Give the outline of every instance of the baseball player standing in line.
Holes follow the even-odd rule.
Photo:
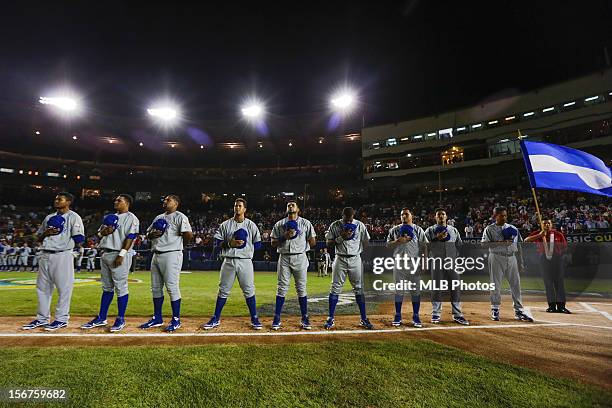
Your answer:
[[[457,258],[459,249],[463,243],[458,230],[453,226],[447,225],[447,215],[444,209],[440,208],[435,211],[436,224],[429,227],[425,232],[425,234],[430,243],[429,250],[429,257],[442,260],[440,263],[435,262],[431,269],[431,274],[432,280],[437,288],[441,281],[447,282],[450,291],[453,320],[457,323],[464,325],[469,325],[469,322],[465,319],[461,309],[460,294],[460,288],[452,289],[452,282],[460,280],[460,275],[455,272],[453,268],[445,269],[444,267],[445,259],[449,258],[453,259]],[[435,324],[440,323],[442,310],[441,291],[435,288],[432,292],[432,311],[431,322]]]
[[[67,327],[70,315],[69,314],[71,297],[74,284],[74,259],[72,255],[72,251],[75,245],[82,245],[85,239],[83,222],[80,216],[69,208],[75,197],[66,191],[57,194],[54,201],[55,213],[47,215],[38,230],[38,240],[42,242],[42,256],[39,263],[39,270],[37,278],[38,311],[36,319],[22,327],[25,331],[44,326],[45,330],[52,331]],[[55,320],[49,324],[50,316],[50,306],[54,288],[58,288],[58,298],[55,315]]]
[[[306,252],[316,246],[316,234],[310,221],[298,216],[300,210],[296,201],[288,201],[287,206],[287,217],[277,222],[272,229],[271,238],[271,246],[278,249],[279,257],[277,265],[278,281],[275,310],[272,329],[278,331],[281,327],[281,316],[286,294],[290,285],[290,279],[293,274],[301,314],[302,318],[300,324],[303,329],[310,330],[311,326],[308,315],[307,298],[307,272],[309,263]]]
[[[318,277],[327,276],[328,274],[328,269],[331,263],[331,259],[329,253],[327,252],[327,248],[322,248],[319,258],[318,267]]]
[[[360,254],[369,241],[370,237],[366,227],[361,221],[354,219],[355,210],[347,206],[342,213],[343,218],[335,221],[331,224],[325,234],[328,248],[335,247],[335,258],[332,265],[332,282],[329,297],[329,315],[323,327],[328,330],[334,327],[335,323],[334,317],[339,295],[345,282],[347,275],[352,286],[360,313],[360,326],[369,329],[374,329],[367,317],[366,312],[365,296],[362,285],[363,281],[362,263]]]
[[[501,289],[502,278],[505,275],[509,283],[515,312],[515,318],[522,321],[533,322],[533,318],[524,313],[521,299],[520,274],[524,269],[519,244],[523,240],[516,226],[507,223],[507,211],[505,207],[499,206],[494,209],[495,222],[486,227],[481,240],[489,249],[488,263],[490,276],[490,281],[495,285],[491,292],[491,320],[500,321]]]
[[[18,269],[17,264],[18,260],[19,248],[17,243],[14,243],[9,249],[9,253],[8,251],[9,256],[10,270],[13,271],[17,271]]]
[[[129,298],[128,283],[128,276],[132,258],[129,251],[139,231],[139,219],[129,211],[134,199],[129,194],[119,194],[114,201],[115,214],[106,215],[98,233],[101,238],[99,246],[103,253],[100,260],[101,268],[102,293],[99,314],[89,322],[81,326],[82,329],[90,329],[107,325],[107,313],[116,290],[117,298],[118,314],[110,332],[117,332],[125,328],[125,314]]]
[[[246,208],[246,201],[240,198],[235,200],[234,207],[234,217],[223,222],[214,235],[216,245],[221,248],[220,256],[223,260],[220,272],[219,290],[214,314],[210,320],[201,327],[205,330],[209,330],[219,326],[221,313],[236,278],[243,292],[251,318],[252,329],[259,330],[263,327],[257,316],[254,277],[254,273],[252,260],[254,251],[261,248],[261,237],[260,232],[256,224],[245,216]]]
[[[413,217],[411,211],[407,208],[402,208],[401,213],[401,218],[402,224],[392,227],[389,231],[387,239],[387,247],[393,249],[393,256],[407,256],[411,258],[416,258],[420,260],[421,250],[424,250],[425,256],[427,256],[427,249],[425,246],[428,242],[427,238],[423,230],[420,226],[413,224]],[[414,289],[410,291],[413,311],[412,322],[413,326],[419,328],[423,326],[419,316],[421,295],[420,288],[421,275],[420,267],[413,271],[406,269],[401,269],[394,267],[394,282],[397,284],[403,282],[409,282],[414,285]],[[396,327],[402,325],[402,307],[405,290],[396,290],[395,299],[395,314],[392,325]]]
[[[34,247],[32,249],[32,266],[31,271],[37,271],[38,269],[39,262],[42,255],[42,252],[40,247],[40,243],[35,243]]]
[[[7,270],[8,262],[8,255],[7,257],[8,246],[5,239],[3,237],[0,241],[0,270],[2,271]]]
[[[151,263],[151,282],[154,310],[154,315],[149,321],[139,326],[142,330],[163,325],[162,309],[164,298],[164,284],[171,300],[172,318],[165,331],[173,332],[181,327],[180,316],[181,296],[179,283],[183,260],[183,251],[184,245],[190,242],[193,237],[192,229],[187,216],[176,210],[180,204],[180,198],[172,193],[164,198],[163,205],[165,212],[157,216],[147,230],[147,238],[151,241],[153,256]]]
[[[28,246],[27,242],[23,242],[23,247],[20,248],[19,252],[18,269],[20,269],[23,265],[23,272],[27,271],[28,264],[28,260],[31,252],[31,248]]]
[[[85,249],[84,247],[80,247],[78,250],[77,256],[76,259],[76,271],[79,272],[81,271],[83,259],[84,257]]]
[[[86,252],[87,262],[87,271],[89,272],[93,272],[95,268],[95,261],[97,254],[97,249],[92,245],[88,248]]]

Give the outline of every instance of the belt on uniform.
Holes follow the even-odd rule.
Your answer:
[[[70,250],[51,250],[43,249],[42,252],[46,253],[50,253],[52,254],[64,252],[68,251]]]
[[[158,251],[154,250],[153,253],[156,254],[162,254],[174,252],[181,251],[182,253],[182,250],[178,249],[177,250],[163,251]]]
[[[280,253],[281,256],[293,256],[302,255],[305,253]]]
[[[516,256],[515,255],[514,253],[510,254],[504,253],[491,252],[490,254],[501,256],[508,257]]]
[[[340,254],[337,253],[336,255],[341,257],[348,258],[359,256],[359,254],[352,255]]]
[[[118,250],[104,248],[101,248],[101,250],[103,250],[105,252],[121,252]]]

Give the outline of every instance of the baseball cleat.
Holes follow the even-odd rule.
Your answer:
[[[422,327],[422,323],[418,314],[413,314],[413,318],[412,323],[415,328],[420,328]]]
[[[171,321],[164,331],[167,332],[174,332],[180,328],[181,327],[181,323],[179,318],[175,317],[173,317]]]
[[[465,316],[455,316],[457,317],[453,317],[453,321],[459,324],[468,326],[469,325],[469,321],[468,321],[463,317]]]
[[[95,318],[88,322],[82,325],[81,324],[81,329],[86,329],[84,330],[91,329],[97,327],[107,326],[107,320],[103,320],[96,316]]]
[[[272,326],[271,325],[272,330],[280,330],[281,326],[281,321],[280,316],[276,316],[275,314],[273,321]]]
[[[55,331],[59,329],[64,328],[68,326],[68,324],[67,322],[63,322],[56,320],[51,323],[52,324],[45,325],[44,330],[49,331]]]
[[[255,316],[251,318],[251,327],[256,330],[261,330],[263,327],[257,316]],[[279,323],[279,329],[280,327],[280,321]]]
[[[34,320],[28,324],[22,326],[22,329],[25,330],[31,330],[40,327],[45,326],[49,323],[39,320]]]
[[[432,315],[431,319],[431,323],[436,324],[440,323],[441,321],[441,316],[437,315]]]
[[[118,332],[120,331],[126,326],[125,319],[118,317],[117,317],[112,327],[110,328],[110,332]]]
[[[209,321],[201,326],[203,330],[210,330],[215,328],[219,326],[220,325],[220,321],[215,317],[212,317]]]
[[[312,327],[309,320],[309,316],[306,315],[302,317],[300,324],[302,329],[307,330],[311,330]]]
[[[397,327],[401,326],[402,322],[402,319],[401,314],[396,314],[392,322],[392,326]]]
[[[370,330],[374,329],[374,327],[369,320],[370,319],[361,319],[359,325],[364,328],[368,330]]]
[[[160,319],[158,319],[154,317],[149,320],[149,321],[138,326],[139,328],[143,329],[147,329],[155,327],[159,327],[163,325],[163,321],[160,317]]]
[[[500,321],[500,318],[499,309],[491,309],[491,320],[496,321]]]
[[[523,312],[521,311],[517,311],[515,314],[515,318],[518,320],[528,322],[534,322],[534,319]]]
[[[329,316],[324,324],[324,329],[329,330],[335,326],[335,322],[334,318],[330,317]]]

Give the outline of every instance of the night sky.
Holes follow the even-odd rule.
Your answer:
[[[326,114],[331,90],[346,83],[358,89],[367,125],[387,123],[460,108],[492,98],[514,94],[600,70],[605,68],[604,47],[612,54],[612,1],[572,2],[513,1],[509,2],[367,1],[285,2],[284,6],[263,2],[199,4],[164,2],[160,4],[112,1],[90,2],[14,2],[3,4],[0,19],[0,118],[4,127],[18,124],[33,111],[38,96],[62,83],[68,83],[86,99],[89,111],[109,122],[142,117],[144,109],[159,96],[168,94],[179,100],[189,121],[236,120],[240,104],[247,95],[255,94],[264,99],[272,116],[285,120]]]

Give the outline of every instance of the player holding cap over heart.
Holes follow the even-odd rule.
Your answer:
[[[151,263],[151,285],[154,308],[154,315],[149,321],[139,326],[142,330],[163,325],[162,309],[164,298],[164,285],[171,299],[172,318],[165,331],[174,332],[181,327],[180,316],[181,296],[179,284],[183,260],[183,251],[184,245],[190,242],[193,237],[192,229],[187,216],[176,209],[180,204],[180,198],[173,194],[164,197],[163,204],[165,212],[157,216],[147,231],[147,236],[152,242],[153,257]]]
[[[272,326],[272,330],[279,330],[281,326],[281,315],[285,297],[290,285],[290,279],[293,274],[302,318],[300,324],[303,329],[310,330],[311,326],[308,315],[307,300],[307,272],[309,264],[306,252],[316,246],[316,234],[310,221],[299,216],[299,207],[296,201],[288,201],[287,206],[287,217],[278,221],[274,226],[271,235],[271,246],[275,248],[280,255],[277,265],[278,281],[275,311]]]
[[[457,258],[462,242],[459,232],[455,227],[447,224],[447,215],[443,207],[435,210],[435,217],[436,223],[428,228],[425,232],[426,237],[430,241],[429,250],[429,254],[430,258],[438,258],[444,260],[448,258],[453,259]],[[461,309],[462,307],[460,300],[460,287],[452,288],[452,281],[456,281],[460,280],[460,276],[452,267],[445,268],[446,261],[442,262],[433,262],[431,269],[431,277],[436,286],[432,293],[432,309],[431,322],[435,324],[440,323],[442,309],[441,292],[439,289],[439,282],[446,281],[450,291],[453,320],[457,323],[464,325],[469,325],[469,322],[465,319]]]
[[[257,224],[245,217],[246,209],[246,200],[239,198],[234,202],[234,217],[223,222],[219,227],[214,236],[217,246],[221,248],[221,255],[223,262],[221,268],[218,295],[214,314],[210,320],[201,327],[206,330],[214,329],[220,325],[220,316],[235,280],[237,278],[245,298],[251,318],[252,329],[259,330],[263,327],[257,315],[254,279],[254,272],[252,260],[255,250],[261,248],[261,236]]]
[[[361,221],[354,219],[355,212],[353,208],[345,207],[342,213],[342,219],[334,221],[329,227],[325,234],[327,246],[331,248],[335,247],[335,258],[332,265],[332,282],[329,297],[329,315],[323,327],[328,330],[334,327],[335,323],[334,315],[339,296],[347,276],[352,286],[360,313],[360,326],[370,330],[374,328],[368,319],[366,313],[365,295],[363,289],[363,279],[361,253],[364,247],[369,242],[370,236],[365,225]]]
[[[117,300],[118,314],[110,332],[117,332],[125,328],[125,317],[128,301],[128,277],[132,259],[130,252],[134,240],[137,236],[139,231],[139,220],[129,209],[133,202],[133,198],[128,194],[119,194],[114,201],[114,208],[117,212],[108,214],[104,217],[98,233],[100,239],[99,248],[103,251],[100,260],[101,270],[102,292],[99,312],[96,317],[80,327],[85,330],[107,325],[107,313],[115,292],[117,292]]]
[[[413,224],[413,217],[409,208],[402,208],[400,216],[402,223],[391,228],[387,237],[387,247],[393,249],[393,256],[407,256],[411,258],[420,258],[421,252],[427,257],[427,249],[425,245],[429,242],[423,230],[420,226]],[[394,281],[396,284],[402,281],[410,281],[414,286],[414,290],[410,290],[413,311],[412,322],[413,326],[419,328],[423,326],[419,316],[420,306],[420,266],[415,270],[401,269],[396,265],[393,272],[394,276]],[[402,310],[403,298],[406,291],[397,289],[395,296],[395,315],[391,325],[398,327],[402,324]]]

